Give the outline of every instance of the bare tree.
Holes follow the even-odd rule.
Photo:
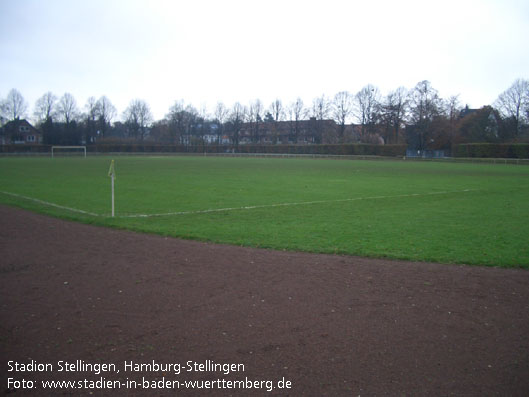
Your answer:
[[[438,94],[437,90],[434,89],[429,81],[421,81],[416,86],[409,94],[410,112],[410,121],[416,124],[432,121],[434,117],[438,116],[441,112],[442,108],[442,101]]]
[[[191,137],[193,133],[193,128],[196,123],[198,113],[196,109],[190,105],[186,106],[183,100],[175,102],[173,106],[171,107],[167,116],[169,127],[169,132],[174,143],[181,142],[179,143],[187,145],[191,144]]]
[[[246,116],[246,111],[245,107],[238,102],[236,102],[233,106],[229,117],[229,121],[231,129],[232,135],[232,139],[235,146],[238,147],[239,143],[239,138],[242,125]]]
[[[179,101],[175,101],[174,105],[170,107],[169,112],[166,117],[168,120],[169,134],[174,144],[175,143],[183,143],[184,132],[184,104],[183,99]]]
[[[459,95],[454,95],[443,101],[443,110],[445,114],[449,120],[456,120],[459,116],[462,108],[459,99]]]
[[[54,117],[55,109],[57,101],[57,97],[51,92],[47,92],[38,99],[35,104],[34,111],[34,116],[37,121],[42,124],[49,121]]]
[[[292,102],[288,108],[289,119],[290,123],[290,131],[291,139],[295,144],[298,143],[301,127],[301,122],[306,114],[306,110],[303,103],[302,99],[298,97],[296,101]]]
[[[434,130],[434,120],[442,114],[442,101],[437,92],[431,85],[429,81],[421,81],[416,86],[409,94],[410,112],[410,120],[415,131],[414,135],[409,134],[408,139],[413,139],[418,150],[423,150],[427,148],[432,138]]]
[[[454,143],[454,139],[456,135],[457,129],[457,123],[459,119],[461,112],[461,105],[459,101],[459,95],[454,95],[456,96],[452,96],[445,101],[444,102],[444,112],[447,119],[447,125],[448,129],[447,133],[448,142],[450,146]]]
[[[311,112],[312,116],[317,120],[324,120],[328,118],[330,113],[331,105],[330,101],[323,95],[314,99],[313,99]]]
[[[524,122],[529,121],[529,80],[518,79],[505,91],[499,95],[494,105],[500,112],[503,117],[510,118],[514,121],[515,129],[515,134],[518,135]]]
[[[144,100],[136,99],[132,100],[128,107],[125,111],[124,118],[129,127],[130,131],[129,134],[143,141],[147,133],[147,129],[148,125],[152,122],[153,118],[149,106]]]
[[[207,121],[209,116],[206,105],[202,103],[202,105],[196,114],[197,118],[196,123],[197,121],[197,127],[195,133],[199,137],[201,145],[205,145],[205,137],[209,130],[210,125]]]
[[[355,114],[361,126],[361,135],[364,140],[367,133],[373,132],[376,121],[377,115],[379,113],[380,101],[380,94],[378,88],[371,85],[367,85],[356,94],[354,99],[355,103]]]
[[[406,115],[408,104],[407,95],[408,97],[407,91],[404,87],[400,87],[395,90],[390,92],[386,97],[381,106],[381,114],[384,125],[385,123],[386,137],[385,142],[389,143],[393,140],[395,144],[399,142],[399,134],[403,126]]]
[[[97,120],[98,110],[98,105],[96,99],[92,96],[87,99],[87,102],[85,106],[87,119],[91,121],[95,124],[96,118]]]
[[[269,110],[275,122],[277,122],[283,120],[284,116],[284,107],[281,100],[279,99],[275,99],[270,106]]]
[[[227,120],[229,114],[229,110],[226,107],[222,102],[218,102],[215,109],[215,119],[218,124],[217,131],[217,144],[220,144],[221,140],[222,135],[223,137],[224,131],[224,125]]]
[[[187,144],[192,144],[192,138],[196,131],[197,119],[200,117],[199,112],[196,108],[191,105],[187,105],[184,110],[184,136],[185,134]]]
[[[111,102],[106,96],[103,96],[98,99],[97,104],[97,108],[98,114],[97,112],[98,122],[98,128],[104,136],[107,132],[110,127],[110,124],[117,114],[117,110]]]
[[[253,143],[259,143],[259,133],[260,125],[262,121],[262,115],[263,109],[262,102],[258,99],[250,104],[249,110],[247,115],[248,117],[248,122],[250,123],[250,127],[252,132],[252,139]]]
[[[27,103],[24,99],[22,95],[19,91],[15,89],[11,89],[8,94],[6,99],[0,103],[0,110],[3,117],[8,120],[14,120],[19,119],[25,117],[28,107]]]
[[[330,101],[323,95],[317,98],[313,99],[311,112],[311,116],[313,120],[312,124],[313,134],[316,138],[316,143],[323,143],[324,125],[325,121],[329,116],[331,105]]]
[[[85,106],[86,114],[85,112],[84,117],[85,130],[84,128],[85,136],[84,141],[87,143],[93,142],[93,140],[96,134],[96,126],[98,111],[98,105],[95,97],[89,97]]]
[[[269,108],[269,113],[268,113],[271,117],[273,121],[273,126],[271,136],[272,134],[273,143],[277,144],[280,138],[280,130],[279,132],[280,127],[279,122],[284,120],[285,116],[285,109],[283,104],[280,99],[275,99],[271,104]]]
[[[57,113],[61,121],[65,122],[67,126],[78,117],[78,110],[77,106],[76,101],[72,94],[66,92],[60,99],[57,108]]]
[[[353,99],[350,93],[346,91],[341,91],[335,95],[334,99],[332,103],[332,109],[333,117],[335,121],[339,126],[339,140],[342,144],[345,140],[345,131],[346,125],[353,111]]]

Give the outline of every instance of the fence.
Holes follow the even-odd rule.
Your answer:
[[[216,155],[245,155],[279,157],[320,157],[324,158],[393,159],[397,158],[402,159],[442,160],[468,162],[479,162],[523,164],[529,161],[529,144],[469,144],[455,145],[452,150],[454,157],[446,158],[443,151],[426,151],[413,153],[407,150],[405,145],[372,145],[366,144],[322,145],[239,145],[238,147],[229,145],[197,145],[193,146],[175,145],[133,144],[110,144],[106,145],[86,145],[88,155],[107,154],[151,154],[166,155],[171,154]],[[0,155],[51,155],[51,145],[0,145]]]

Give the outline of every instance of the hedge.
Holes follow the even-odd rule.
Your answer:
[[[232,145],[196,145],[192,146],[176,145],[144,144],[96,144],[94,145],[87,145],[87,151],[94,153],[110,153],[114,152],[131,153],[244,153],[252,154],[254,153],[271,154],[309,154],[332,155],[362,155],[385,156],[405,156],[406,145],[383,145],[361,144],[327,145],[240,145],[236,147]],[[51,145],[2,145],[0,148],[0,153],[45,153],[51,151]]]
[[[114,152],[131,153],[242,153],[255,154],[259,153],[266,154],[304,154],[335,155],[353,155],[399,157],[406,155],[406,145],[343,144],[344,145],[333,144],[307,145],[240,145],[236,147],[232,145],[196,145],[192,146],[151,144],[97,144],[87,146],[87,151],[94,153],[109,153]],[[529,143],[509,144],[479,143],[454,145],[452,150],[453,157],[464,158],[508,158],[529,159]],[[0,145],[0,153],[49,153],[52,145]]]
[[[324,144],[322,145],[241,145],[237,148],[232,147],[228,147],[228,151],[235,149],[235,152],[242,153],[282,154],[304,154],[335,155],[362,155],[385,156],[401,156],[405,155],[406,145],[382,145],[360,144],[350,144],[336,145]],[[226,147],[221,146],[220,149],[225,153]],[[212,147],[207,147],[209,153]]]
[[[455,145],[452,152],[454,157],[477,158],[510,158],[529,159],[529,144],[525,143],[513,144],[478,143],[477,143],[472,143],[468,144],[463,144]]]
[[[0,153],[51,153],[51,145],[33,145],[20,144],[16,145],[0,145]]]

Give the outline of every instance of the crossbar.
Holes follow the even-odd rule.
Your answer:
[[[83,149],[84,153],[84,155],[85,159],[87,155],[86,150],[86,146],[52,146],[51,149],[51,155],[53,159],[54,157],[54,150],[57,149]]]

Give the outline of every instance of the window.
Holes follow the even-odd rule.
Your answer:
[[[25,132],[29,132],[29,127],[27,126],[20,126],[19,129],[19,131],[23,133]]]
[[[28,135],[27,137],[27,141],[30,142],[35,142],[35,136],[33,135]]]

